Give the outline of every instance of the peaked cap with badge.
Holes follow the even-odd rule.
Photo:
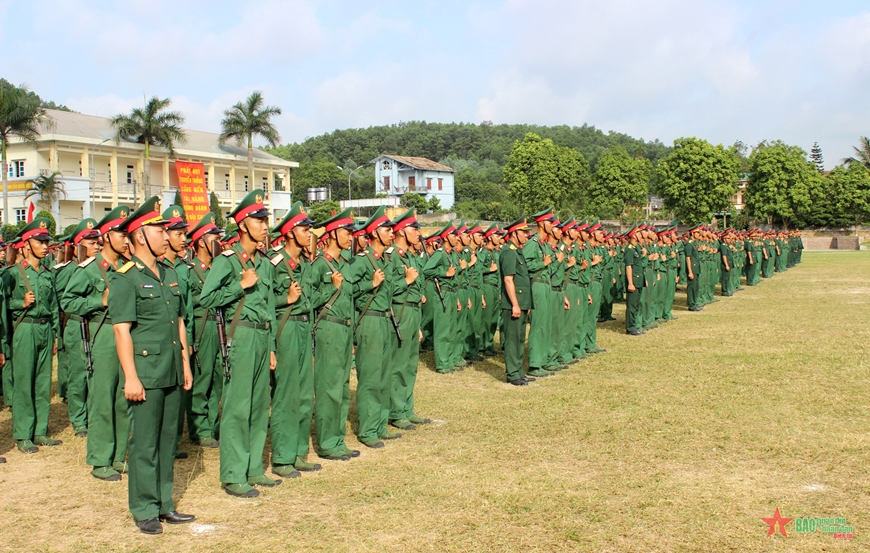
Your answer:
[[[182,206],[172,205],[165,209],[162,214],[163,219],[167,221],[166,226],[167,230],[177,230],[187,228],[189,225],[186,219],[186,215]]]
[[[96,227],[99,231],[101,235],[106,235],[109,230],[118,230],[121,225],[127,218],[131,211],[129,207],[122,205],[118,205],[109,212],[105,214],[103,218],[96,224]]]
[[[304,210],[301,201],[297,201],[287,213],[280,222],[279,221],[271,231],[283,237],[293,229],[298,226],[306,226],[311,227],[315,225],[314,221],[310,219]]]
[[[51,236],[49,230],[49,220],[46,218],[39,217],[41,218],[36,218],[21,229],[18,234],[17,237],[23,242],[30,239],[34,239],[47,242],[51,240]]]
[[[241,223],[246,217],[265,218],[269,217],[271,213],[262,202],[266,195],[263,190],[259,189],[249,192],[229,215],[237,224]]]
[[[167,222],[162,216],[160,210],[160,198],[157,196],[153,196],[145,201],[118,226],[117,230],[124,231],[130,233],[136,231],[144,226],[155,225],[163,225]]]

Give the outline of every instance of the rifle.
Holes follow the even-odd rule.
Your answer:
[[[90,340],[89,320],[85,317],[80,317],[80,329],[85,357],[86,357],[86,370],[89,375],[93,375],[93,363]]]
[[[393,308],[391,304],[389,312],[390,312],[390,319],[395,332],[397,337],[399,346],[401,347],[403,341],[400,330],[399,325]]]
[[[218,306],[215,311],[218,335],[220,347],[220,351],[225,367],[224,376],[226,381],[229,382],[231,375],[228,351],[231,344],[228,343],[225,326],[224,308]]]
[[[437,277],[433,277],[433,282],[435,286],[436,291],[442,305],[444,311],[447,312],[446,304],[440,285],[439,281]],[[424,245],[422,249],[426,256],[427,262],[431,257],[428,251]]]

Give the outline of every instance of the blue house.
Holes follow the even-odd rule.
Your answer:
[[[436,196],[442,209],[449,209],[453,206],[455,194],[454,179],[454,169],[425,158],[391,155],[384,154],[373,160],[376,168],[376,194],[384,193],[390,196],[401,196],[409,191],[422,195],[427,201]]]

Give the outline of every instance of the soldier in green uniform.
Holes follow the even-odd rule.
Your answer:
[[[600,305],[602,297],[602,291],[604,260],[607,254],[604,245],[604,232],[598,218],[589,222],[589,243],[592,247],[591,278],[589,288],[589,294],[592,300],[587,318],[587,335],[586,339],[587,353],[593,354],[604,353],[605,349],[597,347],[597,318],[600,311]]]
[[[48,437],[48,425],[52,364],[52,357],[56,352],[55,339],[58,335],[60,311],[52,271],[47,267],[42,266],[41,261],[47,256],[50,237],[47,218],[36,218],[19,231],[18,237],[23,245],[23,260],[5,273],[5,292],[12,328],[12,352],[14,359],[12,421],[13,437],[17,443],[19,450],[25,453],[36,453],[39,446],[57,446],[62,442]]]
[[[188,267],[188,298],[186,302],[186,324],[192,352],[190,365],[193,371],[193,384],[187,404],[188,431],[192,441],[204,447],[219,448],[219,405],[223,387],[224,371],[214,310],[206,308],[201,304],[201,293],[215,257],[220,255],[219,239],[222,232],[214,223],[214,214],[208,212],[187,235],[195,251],[195,255]]]
[[[350,249],[355,228],[350,208],[318,224],[324,229],[325,247],[315,260],[307,274],[311,289],[310,301],[314,316],[314,384],[316,403],[314,415],[318,454],[323,459],[347,461],[360,455],[358,450],[350,450],[345,444],[346,428],[350,398],[349,380],[351,365],[353,335],[352,328],[354,318],[352,286],[350,280],[350,263],[342,259],[342,251]]]
[[[545,377],[551,375],[549,371],[545,370],[548,360],[550,335],[552,326],[552,319],[550,311],[551,295],[550,281],[551,265],[553,260],[552,251],[548,244],[549,237],[552,233],[552,222],[555,217],[551,207],[533,215],[537,228],[536,234],[531,237],[522,248],[522,253],[531,281],[533,298],[530,319],[530,328],[528,341],[529,353],[529,374],[535,377]]]
[[[81,321],[83,317],[89,330],[94,371],[88,377],[88,438],[86,463],[94,468],[91,473],[97,480],[118,481],[125,470],[129,429],[127,403],[124,397],[120,363],[117,352],[115,336],[112,330],[113,320],[108,309],[108,297],[113,275],[125,262],[128,248],[126,232],[119,230],[131,211],[125,206],[118,206],[105,215],[95,226],[104,241],[100,252],[79,264],[62,296],[61,305],[77,328],[68,328],[66,337],[70,347],[82,351]]]
[[[2,352],[5,362],[3,366],[2,383],[4,400],[3,404],[10,409],[12,408],[14,392],[14,368],[11,354],[13,331],[13,322],[10,318],[8,300],[5,294],[5,283],[8,277],[7,273],[14,268],[16,261],[20,256],[20,250],[22,243],[20,239],[14,238],[7,246],[5,252],[4,266],[0,272],[3,284],[3,292],[0,296],[3,302],[1,311],[3,335]]]
[[[665,282],[665,287],[662,319],[665,321],[676,320],[672,313],[672,308],[676,290],[676,286],[679,282],[679,257],[680,253],[677,244],[677,235],[675,227],[669,227],[664,236],[665,242],[668,246],[668,251],[664,263],[666,267]]]
[[[483,234],[484,245],[479,251],[479,257],[483,272],[483,296],[487,307],[483,310],[482,331],[482,355],[487,356],[492,356],[496,354],[495,345],[495,334],[498,328],[501,311],[500,302],[500,280],[498,264],[501,252],[500,246],[502,239],[498,226],[494,222]]]
[[[459,368],[455,362],[455,353],[458,330],[455,328],[456,314],[463,308],[456,295],[455,281],[458,263],[452,250],[452,246],[448,239],[456,230],[454,226],[449,223],[437,233],[437,240],[442,241],[442,246],[434,251],[426,263],[424,270],[424,277],[433,282],[437,279],[444,299],[444,305],[433,305],[433,341],[436,372],[443,374],[449,373]]]
[[[76,257],[75,247],[71,241],[68,235],[58,238],[58,246],[60,250],[58,256],[49,256],[55,258],[55,263],[52,268],[55,280],[55,287],[60,295],[68,282],[70,274],[77,263],[71,263]],[[62,400],[68,401],[69,362],[65,345],[63,339],[65,332],[66,323],[68,319],[65,313],[61,311],[60,316],[57,358],[57,387],[58,395]],[[48,257],[43,261],[48,265]],[[50,251],[56,246],[52,245]]]
[[[700,311],[704,307],[700,302],[699,294],[700,284],[700,263],[699,252],[697,246],[700,225],[696,225],[688,230],[688,234],[692,237],[684,243],[685,263],[686,267],[687,285],[687,302],[689,311]]]
[[[401,286],[395,287],[392,299],[392,306],[403,340],[400,344],[395,332],[390,334],[392,344],[393,354],[389,420],[396,427],[402,430],[415,430],[417,425],[431,423],[430,419],[418,416],[414,412],[414,389],[416,381],[419,358],[419,346],[422,337],[420,327],[421,316],[420,307],[429,300],[424,294],[424,279],[418,275],[423,272],[423,259],[412,251],[422,245],[415,210],[410,209],[392,221],[392,228],[394,235],[394,251],[389,257],[393,274],[391,278],[395,283],[404,279],[406,274],[418,273],[416,277],[403,291]]]
[[[723,236],[719,243],[720,271],[720,292],[722,296],[727,297],[733,296],[733,280],[731,275],[732,271],[736,271],[734,255],[728,240]]]
[[[572,357],[576,360],[584,359],[588,356],[587,352],[588,346],[587,331],[588,319],[591,315],[592,299],[589,289],[592,277],[592,271],[593,253],[589,242],[590,238],[588,233],[589,227],[588,221],[584,219],[569,231],[574,237],[576,250],[575,255],[577,260],[571,278],[576,280],[578,288],[577,293],[578,297],[577,302],[580,311],[576,314],[577,323],[574,331]]]
[[[536,378],[523,375],[523,362],[527,327],[529,315],[534,306],[531,281],[526,260],[521,251],[528,240],[528,227],[525,219],[521,218],[505,228],[508,234],[508,244],[499,257],[499,269],[502,280],[501,289],[501,305],[504,321],[504,336],[503,347],[505,354],[506,378],[509,383],[515,386],[524,386]]]
[[[626,333],[633,336],[641,335],[644,331],[642,327],[641,294],[645,281],[642,265],[643,254],[640,243],[641,237],[641,226],[635,226],[628,233],[630,242],[626,249],[625,256],[626,300]]]
[[[162,522],[178,524],[191,522],[196,517],[176,512],[172,496],[174,481],[174,457],[182,388],[189,390],[192,384],[192,376],[187,357],[187,337],[184,323],[183,300],[175,272],[157,259],[168,248],[168,238],[159,209],[159,198],[155,196],[147,200],[118,227],[118,231],[127,232],[132,257],[112,277],[108,295],[108,308],[111,315],[118,356],[124,377],[123,387],[130,421],[128,499],[130,511],[141,532],[147,534],[162,533]]]
[[[310,432],[314,403],[312,327],[311,310],[311,283],[306,275],[312,266],[302,253],[311,241],[310,228],[314,223],[303,210],[301,202],[296,202],[272,231],[285,238],[283,247],[272,258],[275,303],[277,311],[276,350],[277,364],[274,373],[270,427],[272,450],[272,471],[280,477],[298,477],[301,471],[310,472],[320,470],[321,464],[307,462],[305,458],[309,451]]]
[[[65,319],[59,340],[63,340],[64,350],[63,355],[58,350],[58,372],[62,363],[66,365],[67,381],[67,396],[68,417],[77,437],[86,437],[88,432],[88,373],[86,369],[87,364],[82,345],[80,317],[67,311],[63,299],[64,292],[78,266],[75,261],[88,259],[97,254],[99,246],[98,240],[100,235],[94,219],[86,218],[79,223],[68,238],[78,252],[76,257],[55,266],[55,283],[61,307],[65,314]]]
[[[551,328],[552,330],[549,345],[547,364],[544,366],[549,370],[562,370],[567,368],[567,362],[563,360],[567,344],[566,328],[568,324],[571,306],[566,293],[568,266],[569,260],[566,253],[567,245],[563,242],[564,228],[565,224],[557,218],[553,222],[551,227],[552,231],[548,241],[551,250],[555,252],[555,259],[552,265],[550,281],[551,292],[550,297]]]
[[[425,277],[425,297],[430,299],[422,305],[421,312],[421,330],[423,335],[423,339],[421,345],[421,351],[430,351],[434,349],[434,311],[435,307],[442,308],[441,300],[440,283],[437,289],[433,279]],[[437,244],[441,241],[436,232],[421,239],[421,256],[422,260],[421,265],[421,272],[425,272],[425,265],[437,249]]]
[[[468,284],[462,286],[468,290],[468,310],[465,334],[465,359],[472,361],[481,361],[485,358],[480,354],[483,347],[483,328],[484,312],[487,308],[483,288],[484,272],[489,270],[491,264],[481,260],[481,255],[488,259],[483,247],[483,238],[484,230],[478,221],[470,225],[467,233],[468,241],[466,248],[469,252],[469,265],[465,272]]]
[[[224,309],[229,360],[228,376],[223,385],[220,450],[220,480],[227,494],[236,497],[256,497],[260,492],[251,486],[273,487],[281,483],[280,479],[273,480],[265,475],[263,456],[267,433],[269,412],[270,371],[275,369],[275,312],[271,266],[268,259],[257,250],[258,243],[268,243],[269,233],[268,218],[270,213],[262,203],[265,193],[261,190],[254,190],[248,194],[229,215],[239,226],[240,241],[216,258],[203,286],[200,301],[205,308]]]

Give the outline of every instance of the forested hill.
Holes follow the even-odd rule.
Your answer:
[[[657,140],[649,142],[611,131],[606,133],[592,126],[572,127],[568,126],[510,125],[485,122],[479,125],[467,123],[428,123],[424,121],[412,121],[386,126],[340,130],[307,139],[301,143],[288,144],[265,150],[284,158],[299,162],[328,161],[341,165],[351,160],[357,165],[366,163],[384,153],[409,156],[419,156],[441,161],[451,158],[483,163],[489,160],[500,166],[507,162],[513,143],[531,132],[554,141],[558,145],[570,147],[582,153],[593,169],[600,154],[611,146],[621,145],[634,157],[643,156],[654,163],[671,149]]]

